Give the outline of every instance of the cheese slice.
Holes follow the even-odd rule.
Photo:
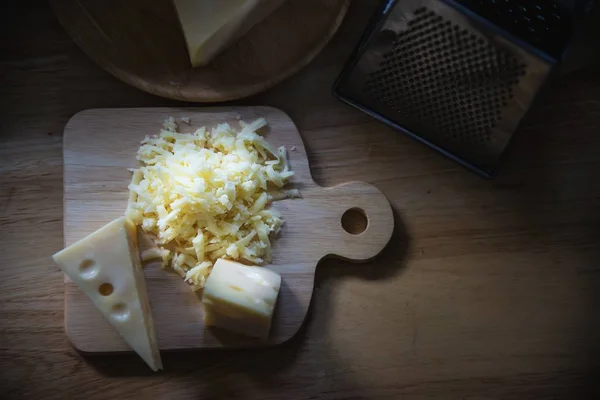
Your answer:
[[[184,34],[192,66],[196,67],[206,65],[220,52],[245,34],[255,25],[260,22],[282,4],[286,0],[173,0]]]
[[[155,371],[162,368],[146,286],[145,278],[139,259],[136,229],[135,225],[125,216],[111,222],[94,233],[53,255],[53,259],[70,278],[92,301],[98,309],[131,347]]]
[[[271,322],[281,284],[281,278],[279,274],[264,267],[247,266],[233,261],[219,259],[215,264],[207,280],[203,295],[204,315],[205,325],[223,328],[244,335],[266,339],[270,330]]]

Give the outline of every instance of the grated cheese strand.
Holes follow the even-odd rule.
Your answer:
[[[294,173],[290,170],[285,147],[275,148],[256,132],[268,124],[263,117],[250,123],[240,122],[239,132],[224,122],[209,131],[204,126],[193,133],[179,133],[175,119],[168,118],[159,134],[145,137],[136,155],[141,164],[139,168],[133,169],[126,215],[146,232],[155,235],[159,250],[146,253],[144,258],[162,258],[163,266],[169,266],[196,289],[202,288],[215,261],[220,257],[255,264],[260,264],[271,259],[271,235],[280,231],[283,221],[280,215],[269,207],[271,201],[299,196],[298,190],[283,190]]]

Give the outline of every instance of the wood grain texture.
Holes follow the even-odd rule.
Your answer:
[[[365,265],[327,258],[318,265],[310,313],[299,334],[283,345],[262,349],[164,353],[165,371],[154,375],[136,355],[82,356],[70,346],[64,331],[64,276],[53,264],[49,256],[63,247],[62,135],[66,122],[80,110],[103,107],[176,107],[185,105],[147,94],[119,81],[92,62],[67,36],[44,0],[8,1],[0,15],[0,77],[0,252],[0,399],[224,399],[266,400],[281,399],[369,400],[458,399],[596,399],[600,397],[600,290],[600,186],[596,183],[600,172],[600,70],[595,65],[553,81],[523,125],[494,181],[485,181],[335,99],[330,89],[378,2],[354,0],[339,31],[321,54],[299,74],[262,94],[236,104],[265,104],[282,109],[292,118],[302,135],[315,183],[331,187],[353,179],[371,183],[385,194],[395,211],[396,227],[390,246]]]
[[[172,99],[200,102],[213,102],[237,99],[264,91],[305,67],[322,49],[338,29],[347,11],[350,0],[289,0],[247,34],[219,55],[207,67],[195,68],[191,67],[181,27],[171,0],[110,0],[106,1],[84,0],[58,0],[50,1],[58,18],[77,44],[95,61],[106,70],[120,79],[144,91]]]
[[[390,240],[394,225],[392,210],[385,196],[373,186],[358,181],[323,189],[313,182],[303,142],[292,120],[283,112],[273,107],[255,107],[197,108],[94,109],[78,113],[66,125],[64,135],[64,224],[65,246],[71,245],[124,213],[129,195],[127,187],[132,178],[128,169],[136,166],[136,153],[144,136],[156,134],[162,126],[162,121],[171,116],[177,119],[181,132],[192,132],[204,125],[208,129],[224,122],[239,128],[238,119],[249,122],[261,117],[266,118],[269,125],[260,132],[273,146],[287,146],[290,165],[295,174],[289,183],[301,191],[302,198],[279,201],[273,204],[286,221],[280,237],[274,242],[272,263],[267,266],[282,275],[282,284],[268,342],[231,334],[222,330],[204,327],[200,292],[194,293],[177,275],[163,270],[155,263],[145,270],[158,342],[161,350],[177,350],[222,347],[252,347],[285,342],[295,335],[306,317],[313,291],[316,264],[325,256],[332,255],[355,261],[364,261],[375,257]],[[89,353],[131,351],[115,330],[71,280],[66,277],[65,290],[65,332],[76,349]],[[367,216],[368,224],[364,232],[355,235],[344,231],[341,221],[345,211],[359,209]],[[192,118],[189,125],[181,122],[182,117]],[[142,244],[140,251],[147,249]]]

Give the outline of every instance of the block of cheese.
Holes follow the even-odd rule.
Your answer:
[[[248,32],[252,27],[260,22],[286,1],[284,0],[173,0],[184,34],[192,66],[196,67],[206,65],[220,52]]]
[[[203,295],[204,315],[205,325],[220,327],[244,335],[266,339],[269,333],[273,313],[281,284],[281,278],[279,274],[264,267],[248,266],[228,260],[218,259],[213,268],[207,280]]]
[[[55,254],[53,258],[63,271],[91,300],[98,309],[131,347],[155,371],[163,368],[157,344],[153,320],[149,302],[144,274],[139,259],[136,229],[135,225],[124,216],[111,222],[97,231]]]

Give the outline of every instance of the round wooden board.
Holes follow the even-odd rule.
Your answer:
[[[289,0],[237,42],[223,52],[207,67],[191,68],[184,38],[171,0],[107,0],[103,1],[81,0],[52,0],[53,8],[60,22],[78,45],[99,65],[118,78],[142,90],[160,96],[178,100],[198,102],[217,102],[243,98],[263,91],[292,75],[308,64],[323,48],[337,30],[347,11],[350,0]]]

